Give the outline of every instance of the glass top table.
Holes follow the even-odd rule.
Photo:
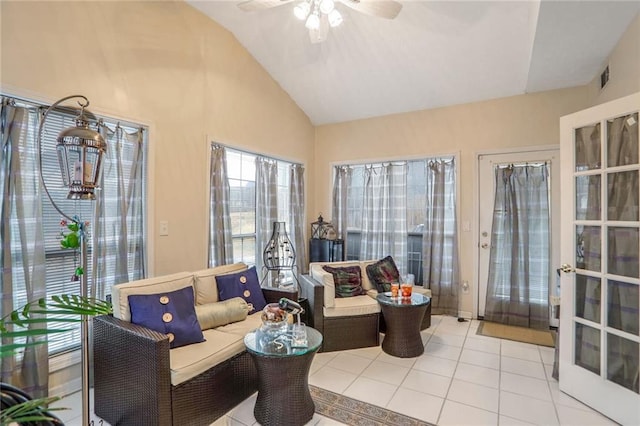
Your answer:
[[[413,293],[410,298],[396,297],[396,298],[383,294],[377,294],[377,300],[380,304],[383,316],[387,327],[382,346],[383,351],[393,356],[404,358],[415,357],[424,353],[424,347],[420,333],[420,327],[427,309],[431,302],[430,298],[421,294]]]
[[[290,325],[285,332],[279,335],[269,334],[257,329],[245,335],[244,342],[247,349],[250,353],[266,356],[287,357],[306,354],[317,351],[322,343],[322,334],[313,328],[306,326],[307,342],[307,347],[295,347],[293,344],[292,327]]]
[[[278,335],[266,333],[259,329],[248,333],[243,340],[248,352],[252,358],[257,371],[258,379],[258,393],[254,409],[254,415],[257,421],[263,426],[302,425],[307,424],[313,417],[315,410],[315,406],[309,390],[308,379],[309,372],[312,361],[322,342],[322,334],[311,327],[306,327],[307,347],[294,347],[291,326],[286,331]]]

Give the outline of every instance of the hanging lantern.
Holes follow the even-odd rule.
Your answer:
[[[89,128],[89,123],[83,110],[89,104],[88,100],[85,104],[81,104],[81,111],[76,120],[76,126],[65,129],[58,135],[56,148],[64,185],[69,188],[68,199],[95,199],[94,191],[98,183],[102,166],[102,157],[106,150],[106,142],[100,133]]]
[[[331,226],[329,222],[324,221],[321,213],[320,213],[317,221],[312,223],[311,224],[311,239],[327,239],[327,234]]]

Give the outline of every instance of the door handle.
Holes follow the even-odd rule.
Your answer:
[[[563,272],[567,273],[571,273],[577,271],[570,265],[565,263],[561,265],[560,270]]]

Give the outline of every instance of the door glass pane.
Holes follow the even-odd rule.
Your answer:
[[[607,379],[635,392],[639,394],[639,355],[640,351],[639,344],[624,338],[608,333],[607,336]]]
[[[587,126],[575,130],[575,147],[576,171],[582,171],[596,169],[600,168],[601,155],[600,132],[600,123]]]
[[[639,192],[638,189],[638,171],[626,171],[628,172],[613,173],[607,174],[608,204],[608,220],[623,221],[638,221]]]
[[[601,193],[600,191],[601,185],[601,175],[591,175],[589,176],[580,176],[576,177],[576,220],[600,220]]]
[[[616,118],[607,122],[607,146],[608,166],[612,167],[633,164],[638,164],[638,112],[632,114]]]
[[[576,273],[575,280],[575,306],[576,316],[598,323],[600,323],[601,290],[601,283],[599,278],[590,277]]]
[[[610,227],[608,230],[608,272],[611,274],[637,278],[639,277],[639,237],[638,228],[618,227]]]
[[[600,375],[600,331],[591,327],[576,322],[575,345],[575,364],[580,366],[596,374]]]
[[[626,283],[610,280],[608,282],[608,320],[607,322],[609,326],[635,335],[639,335],[639,288],[637,284]]]
[[[598,226],[588,226],[576,225],[576,268],[599,272],[601,269],[601,228]]]

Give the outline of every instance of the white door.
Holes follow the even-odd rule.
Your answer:
[[[550,241],[551,247],[550,260],[549,295],[555,295],[556,285],[555,273],[560,264],[560,253],[559,249],[560,237],[559,231],[560,219],[560,168],[559,149],[549,149],[549,147],[541,147],[537,149],[532,149],[525,151],[495,154],[483,154],[478,156],[479,217],[478,278],[478,316],[483,317],[485,313],[486,296],[488,284],[492,226],[496,184],[495,179],[495,171],[497,167],[513,164],[535,163],[546,162],[550,163],[550,206],[551,210]],[[558,326],[558,320],[550,315],[550,322],[552,326]]]
[[[633,95],[561,118],[562,204],[562,227],[561,258],[564,263],[561,284],[560,357],[559,383],[560,389],[623,425],[640,425],[639,365],[640,351],[639,289],[640,249],[639,184],[638,111],[640,107],[640,93]]]

